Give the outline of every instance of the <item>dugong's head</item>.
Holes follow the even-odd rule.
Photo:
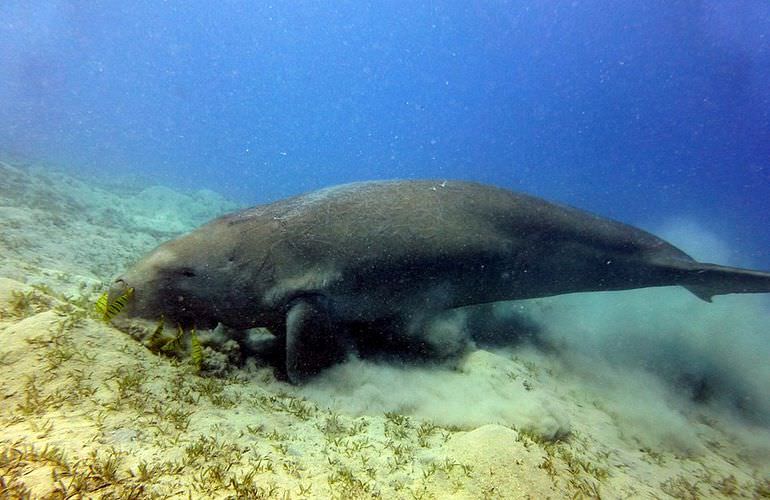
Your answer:
[[[167,323],[202,329],[215,327],[218,322],[229,323],[234,309],[239,305],[238,292],[239,280],[235,274],[234,249],[226,236],[209,224],[187,235],[160,245],[127,271],[116,278],[111,286],[108,297],[111,301],[125,293],[129,288],[134,289],[124,308],[115,319],[117,323],[129,319],[144,319],[157,322],[162,316]]]

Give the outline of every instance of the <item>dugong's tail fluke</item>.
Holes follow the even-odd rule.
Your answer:
[[[680,284],[703,300],[710,302],[713,296],[717,295],[737,293],[770,293],[770,273],[746,269],[696,262],[683,264],[679,269],[684,272]]]

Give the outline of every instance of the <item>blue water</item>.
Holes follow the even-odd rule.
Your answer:
[[[213,2],[151,1],[117,2],[2,0],[0,6],[0,152],[103,175],[142,174],[179,188],[212,188],[245,203],[261,202],[330,184],[363,179],[403,177],[465,178],[530,192],[641,225],[654,225],[672,216],[693,218],[744,254],[744,262],[770,269],[770,3],[763,0],[564,2],[498,1],[493,2],[333,1]]]

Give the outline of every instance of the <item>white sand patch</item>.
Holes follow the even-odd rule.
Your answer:
[[[519,427],[551,439],[569,434],[569,420],[559,408],[558,399],[545,388],[540,387],[538,376],[525,366],[512,360],[510,356],[479,350],[468,355],[457,367],[397,366],[390,364],[375,364],[355,359],[331,369],[299,390],[302,395],[320,403],[324,402],[356,415],[374,415],[388,412],[405,413],[449,427],[472,428],[491,423]]]

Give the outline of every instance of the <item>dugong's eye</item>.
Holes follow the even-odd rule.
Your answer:
[[[179,272],[182,276],[189,277],[195,277],[196,273],[190,268],[183,268],[179,270]]]

